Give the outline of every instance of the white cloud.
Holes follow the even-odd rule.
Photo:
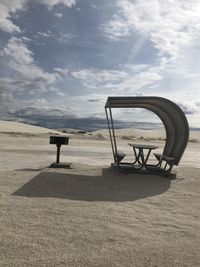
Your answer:
[[[67,7],[72,7],[76,4],[76,0],[36,0],[36,2],[47,5],[50,9],[51,8],[56,5],[61,4],[65,5]]]
[[[0,78],[0,99],[4,106],[15,108],[33,105],[27,99],[31,93],[31,98],[38,103],[37,109],[40,105],[47,105],[45,98],[50,99],[55,106],[63,104],[63,109],[68,105],[72,106],[73,112],[78,115],[82,111],[81,116],[93,114],[103,114],[102,108],[108,95],[157,95],[167,97],[174,101],[179,100],[179,104],[190,117],[194,114],[199,114],[199,105],[196,100],[199,96],[200,80],[200,63],[198,59],[200,51],[199,45],[200,39],[200,2],[196,0],[187,1],[183,0],[148,0],[137,0],[133,1],[123,0],[116,0],[117,5],[116,14],[112,15],[111,20],[100,25],[105,35],[111,42],[125,40],[132,34],[137,37],[134,44],[126,42],[126,47],[130,44],[132,49],[126,60],[132,64],[121,65],[114,69],[93,69],[89,67],[90,59],[86,62],[88,68],[76,70],[73,65],[68,65],[67,52],[61,61],[61,65],[66,64],[69,68],[55,68],[51,73],[43,69],[34,59],[34,50],[30,50],[32,40],[26,37],[12,37],[1,52],[2,75],[5,78]],[[19,26],[14,24],[13,15],[18,16],[18,11],[28,9],[30,2],[36,4],[43,4],[51,10],[50,14],[58,17],[62,15],[59,8],[52,9],[56,5],[61,4],[68,8],[74,7],[76,0],[14,0],[10,1],[0,0],[0,29],[4,31],[18,34],[15,36],[21,36]],[[76,38],[66,31],[70,30],[70,25],[66,28],[62,28],[58,18],[56,22],[59,29],[55,32],[46,30],[42,27],[35,36],[45,42],[50,36],[52,42],[55,39],[57,45],[69,43],[69,39]],[[135,55],[139,55],[141,46],[147,54],[149,42],[155,49],[154,65],[143,64],[133,65]],[[63,50],[54,52],[59,67],[60,54]],[[86,41],[82,39],[79,45],[81,60],[82,60],[81,47]],[[66,90],[65,94],[58,89],[59,85]],[[73,88],[75,96],[67,95],[69,89],[71,94]],[[91,41],[87,40],[87,47],[92,46]],[[69,48],[66,44],[66,49],[68,53],[71,42]],[[48,42],[46,42],[46,47],[48,50]],[[124,51],[118,50],[123,55]],[[116,44],[108,42],[108,45]]]
[[[40,36],[38,37],[46,37],[47,38],[53,36],[53,33],[52,35],[51,31],[48,30],[47,32],[41,32],[39,31],[36,36],[36,37]]]
[[[186,114],[193,114],[198,112],[200,104],[200,101],[195,101],[197,100],[191,101],[184,100],[182,101],[178,100],[180,101],[175,101],[181,108]]]
[[[11,33],[14,32],[19,32],[21,31],[19,27],[12,22],[11,17],[11,13],[16,13],[17,11],[24,10],[26,9],[31,1],[32,0],[11,0],[13,1],[5,0],[1,0],[0,3],[0,29],[3,31]],[[76,4],[76,0],[35,0],[34,3],[38,3],[46,5],[49,9],[52,9],[55,5],[62,4],[66,6],[67,7],[72,7]]]
[[[29,50],[27,46],[22,39],[14,37],[12,37],[9,41],[7,45],[1,52],[1,56],[5,57],[7,59],[9,67],[20,74],[21,77],[26,80],[31,81],[35,81],[41,83],[46,83],[46,84],[55,82],[59,77],[56,73],[52,74],[45,72],[39,67],[35,64],[33,56],[33,53]]]
[[[13,23],[10,18],[10,14],[16,12],[17,10],[21,10],[25,8],[25,6],[26,0],[13,0],[11,1],[1,0],[0,5],[0,29],[7,32],[20,32],[20,28]]]
[[[57,72],[53,73],[45,72],[41,67],[37,66],[34,60],[33,53],[29,49],[23,38],[12,37],[4,48],[0,53],[2,60],[2,62],[6,62],[7,67],[9,67],[8,78],[0,78],[0,94],[4,99],[8,105],[8,109],[12,105],[14,109],[17,105],[14,103],[17,97],[18,106],[22,103],[20,99],[23,99],[24,91],[28,92],[33,96],[38,95],[42,93],[52,92],[58,95],[61,93],[55,84],[60,80],[60,76]],[[5,99],[5,96],[9,96],[9,98]]]
[[[160,54],[165,54],[176,57],[178,53],[180,53],[182,48],[192,45],[196,37],[199,41],[200,19],[200,2],[195,0],[190,1],[182,0],[165,0],[160,1],[152,0],[147,1],[145,0],[137,0],[133,2],[126,0],[119,0],[118,3],[119,10],[117,15],[114,15],[113,19],[103,26],[105,35],[111,39],[116,40],[122,39],[130,35],[133,31],[146,37],[147,37],[160,52]]]
[[[20,28],[14,24],[12,22],[9,18],[5,18],[5,17],[2,19],[0,19],[0,29],[6,32],[10,32],[8,33],[15,32],[20,32]],[[1,14],[3,12],[0,11]],[[0,17],[1,15],[0,13]]]
[[[121,17],[116,15],[112,18],[114,19],[108,22],[110,23],[106,24],[102,24],[101,27],[100,27],[106,37],[111,40],[116,41],[122,40],[122,38],[129,36],[131,33],[131,29],[128,24],[128,28],[127,26],[127,23],[125,23],[124,19]]]
[[[83,86],[87,89],[87,99],[94,99],[94,101],[87,101],[91,104],[82,107],[83,103],[80,102],[79,104],[86,114],[90,111],[96,110],[97,113],[102,116],[101,108],[104,104],[108,95],[154,95],[168,98],[177,103],[189,117],[192,125],[199,125],[199,119],[196,114],[199,114],[200,101],[195,99],[199,97],[198,96],[200,81],[200,75],[194,73],[191,69],[189,72],[187,68],[181,68],[183,62],[175,63],[173,61],[161,58],[160,63],[158,62],[157,66],[153,66],[145,64],[143,65],[132,65],[134,64],[121,65],[121,70],[106,70],[82,69],[78,71],[70,72],[68,70],[68,75],[70,75],[74,78],[80,81]],[[98,97],[94,96],[94,91],[98,92]],[[74,100],[77,104],[78,99]],[[139,120],[143,117],[139,116]]]
[[[67,44],[71,38],[72,39],[74,36],[74,35],[70,33],[60,32],[59,32],[56,37],[57,41],[62,44]]]
[[[61,18],[62,17],[62,13],[55,13],[54,15],[59,18]]]
[[[46,99],[42,98],[35,98],[37,99],[27,101],[26,104],[27,106],[27,103],[29,107],[33,108],[38,109],[38,110],[42,108],[43,109],[47,109],[49,107],[48,102]]]
[[[71,96],[66,95],[62,97],[62,98],[55,101],[54,102],[54,107],[58,107],[59,105],[59,108],[64,110],[67,108],[65,107],[70,107],[70,113],[74,116],[79,118],[82,117],[101,117],[105,118],[105,114],[104,107],[107,97],[107,95],[102,93],[92,93],[87,95]],[[97,101],[88,101],[92,99]]]
[[[65,68],[54,68],[54,69],[56,72],[65,76],[68,76],[69,72],[69,70]]]
[[[55,33],[54,33],[49,30],[48,30],[44,32],[38,31],[36,35],[33,37],[37,38],[40,43],[41,44],[42,44],[41,40],[44,38],[47,38],[56,39],[56,41],[63,44],[68,43],[68,41],[74,37],[74,35],[60,31],[59,31]],[[46,45],[48,44],[46,43],[42,43]]]
[[[138,67],[137,65],[130,65],[123,66],[125,67],[121,66],[123,70],[103,70],[87,69],[83,69],[70,74],[75,78],[81,80],[81,81],[85,87],[91,90],[96,89],[101,90],[102,93],[109,92],[109,94],[122,95],[134,94],[138,90],[151,85],[162,79],[159,73],[155,72],[153,68],[143,66],[143,70],[141,72],[142,66]]]
[[[21,38],[12,37],[9,41],[7,45],[3,50],[1,53],[1,56],[6,56],[13,60],[16,63],[25,65],[34,63],[33,62],[33,53],[28,49],[26,45]]]
[[[148,81],[150,71],[150,77],[155,77],[155,82],[152,78],[152,84],[143,87],[137,74],[131,82],[133,87],[141,87],[138,92],[142,91],[147,95],[156,95],[165,97],[175,101],[179,100],[179,103],[186,113],[190,113],[190,117],[194,114],[200,114],[196,104],[195,100],[199,98],[200,78],[199,70],[200,64],[197,59],[200,52],[199,44],[200,42],[200,2],[196,0],[187,1],[185,0],[163,0],[159,1],[155,0],[139,0],[133,1],[123,0],[119,0],[117,13],[113,17],[113,18],[102,26],[106,37],[113,41],[123,40],[132,34],[137,35],[135,47],[139,39],[143,38],[152,44],[153,47],[157,49],[157,53],[155,56],[155,64],[149,67],[144,79]],[[126,88],[128,80],[121,83],[124,88]],[[143,76],[144,70],[140,70],[140,75]],[[159,75],[161,78],[156,81],[156,75]]]

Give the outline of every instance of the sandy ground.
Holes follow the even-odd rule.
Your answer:
[[[180,164],[175,170],[178,178],[171,180],[157,175],[131,174],[116,173],[109,167],[113,159],[107,131],[99,131],[91,133],[70,135],[70,145],[61,147],[61,162],[72,162],[72,169],[53,169],[48,167],[55,159],[56,150],[55,146],[49,144],[49,135],[56,132],[47,129],[16,123],[0,122],[0,256],[0,266],[121,266],[200,266],[200,137],[199,132],[192,133],[189,144]],[[127,153],[127,158],[132,160],[132,152],[127,144],[130,140],[138,143],[145,142],[158,145],[161,152],[164,145],[164,134],[162,130],[154,131],[127,130],[119,130],[117,134],[120,149]]]

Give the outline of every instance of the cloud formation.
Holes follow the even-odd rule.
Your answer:
[[[50,9],[54,6],[60,4],[62,4],[67,7],[72,7],[76,4],[76,0],[36,0],[36,2],[47,5]]]
[[[198,59],[200,51],[200,2],[196,0],[187,1],[183,0],[160,0],[137,0],[95,1],[91,5],[91,1],[59,0],[15,0],[11,1],[1,0],[0,5],[0,14],[1,18],[0,29],[1,42],[0,47],[0,115],[19,111],[18,116],[30,116],[31,112],[34,116],[59,109],[60,114],[68,114],[66,107],[70,107],[70,113],[77,117],[82,116],[101,117],[105,116],[103,108],[108,95],[151,95],[162,96],[177,102],[191,120],[198,121],[200,116],[198,100],[200,95],[199,91],[200,77],[200,63]],[[44,109],[43,113],[39,112],[41,105]]]
[[[55,72],[53,73],[45,72],[41,67],[37,66],[34,60],[34,55],[32,51],[30,51],[26,43],[30,41],[25,38],[12,37],[4,48],[1,52],[0,55],[2,59],[6,65],[8,69],[7,78],[0,78],[0,96],[3,100],[8,109],[12,106],[14,109],[15,105],[15,100],[19,105],[24,101],[20,101],[25,97],[25,99],[27,92],[33,96],[37,92],[38,96],[42,93],[53,91],[59,93],[59,89],[55,85],[60,78],[59,74]],[[16,101],[18,95],[21,100]],[[12,76],[12,78],[9,77]]]
[[[20,32],[20,28],[12,22],[11,17],[10,19],[11,13],[15,13],[18,10],[23,10],[27,1],[25,0],[19,0],[7,1],[5,0],[0,2],[0,29],[7,32]]]
[[[118,3],[119,10],[117,15],[114,15],[112,20],[111,20],[103,27],[106,37],[115,40],[119,40],[130,35],[133,31],[150,39],[153,44],[159,51],[161,55],[168,55],[176,57],[180,53],[181,49],[193,44],[194,36],[199,37],[199,33],[200,27],[199,23],[200,15],[200,2],[195,0],[190,1],[182,0],[174,0],[173,2],[170,0],[161,1],[149,0],[150,1],[142,0],[131,1],[123,0],[119,0]]]
[[[21,78],[28,82],[35,82],[49,84],[53,83],[59,78],[57,74],[55,73],[51,74],[47,72],[45,72],[39,67],[35,64],[33,54],[28,48],[23,39],[14,37],[12,37],[9,41],[7,45],[1,52],[1,56],[5,58],[8,63],[8,66],[13,70],[18,73],[19,73]]]
[[[81,80],[82,84],[86,87],[91,89],[96,89],[101,88],[102,93],[107,93],[109,89],[109,94],[115,94],[115,93],[123,95],[129,95],[134,93],[139,90],[152,84],[158,81],[162,78],[159,74],[154,71],[149,67],[143,67],[143,71],[141,71],[141,66],[133,65],[128,65],[126,66],[121,66],[122,70],[103,70],[87,69],[83,69],[70,74],[75,78]]]
[[[11,18],[12,14],[12,13],[16,13],[18,11],[25,10],[31,2],[31,0],[15,0],[9,1],[5,0],[1,0],[0,5],[0,29],[3,31],[11,33],[14,32],[21,32],[21,31],[20,27],[14,24]],[[67,7],[72,7],[76,4],[76,0],[36,0],[33,2],[46,5],[49,9],[52,9],[55,5],[62,4]]]

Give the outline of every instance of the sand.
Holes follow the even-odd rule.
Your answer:
[[[191,133],[190,141],[179,166],[175,168],[178,177],[174,180],[156,175],[132,174],[127,174],[115,172],[109,167],[113,159],[107,131],[103,130],[84,134],[78,133],[70,134],[70,142],[68,146],[61,146],[61,162],[72,162],[71,169],[53,169],[48,167],[55,159],[56,147],[49,144],[49,134],[59,133],[48,129],[12,122],[0,122],[0,235],[0,266],[121,266],[200,266],[200,138],[199,132]],[[158,145],[161,151],[164,144],[165,136],[163,130],[149,131],[126,129],[117,131],[117,139],[122,150],[127,153],[127,157],[131,159],[132,152],[127,144],[131,139],[135,142],[145,142]]]

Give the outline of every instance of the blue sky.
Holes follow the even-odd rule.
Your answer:
[[[194,127],[200,127],[200,63],[199,59],[200,49],[200,2],[196,0],[167,0],[163,1],[153,0],[58,0],[0,0],[0,99],[1,103],[0,108],[1,119],[6,119],[18,113],[18,118],[31,115],[43,116],[51,114],[55,116],[84,117],[94,117],[105,118],[104,107],[107,96],[129,95],[133,96],[142,95],[153,95],[166,97],[179,104],[187,115],[190,125]],[[137,120],[154,120],[155,118],[148,112],[135,111]],[[126,112],[127,119],[134,116],[134,113]],[[117,115],[119,119],[124,115],[120,110]]]

